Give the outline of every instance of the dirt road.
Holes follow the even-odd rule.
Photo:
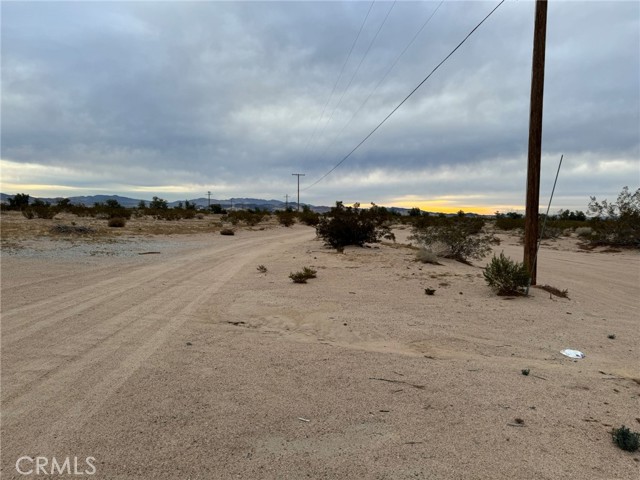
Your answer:
[[[69,445],[92,429],[96,418],[100,418],[106,404],[112,405],[123,400],[119,390],[155,353],[160,359],[167,343],[185,335],[185,325],[203,303],[211,303],[218,291],[242,268],[255,268],[254,261],[272,250],[313,237],[309,230],[279,231],[241,239],[221,236],[214,238],[208,247],[184,248],[178,252],[129,261],[105,264],[61,265],[67,272],[61,272],[49,263],[20,261],[5,257],[2,267],[2,477],[16,476],[15,461],[22,456],[57,458],[80,455],[81,450],[99,459],[100,454],[86,449],[70,450]],[[28,470],[29,462],[24,460],[22,470]],[[135,396],[137,389],[134,385],[130,392]]]

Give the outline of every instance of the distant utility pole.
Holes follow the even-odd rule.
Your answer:
[[[295,173],[293,173],[292,176],[296,176],[298,177],[297,200],[297,210],[299,213],[300,209],[300,189],[299,184],[300,180],[300,176],[305,176],[305,174]]]
[[[285,196],[286,202],[286,206],[285,210],[288,210],[288,199],[289,195],[287,193]]]
[[[210,209],[211,204],[210,202],[211,192],[209,191],[207,192],[208,198],[208,208]]]
[[[547,13],[547,0],[536,0],[533,50],[532,73],[528,154],[527,190],[526,201],[524,247],[524,264],[529,270],[531,277],[531,285],[535,285],[537,273],[536,254],[539,231],[539,200],[542,138],[543,103]]]

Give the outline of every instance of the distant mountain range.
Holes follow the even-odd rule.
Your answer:
[[[210,199],[202,197],[194,199],[188,199],[188,201],[200,208],[207,208],[209,204],[213,205],[218,204],[225,209],[237,208],[240,209],[253,209],[257,208],[270,210],[270,211],[286,209],[287,205],[285,202],[278,200],[269,200],[250,198]],[[138,199],[116,195],[95,195],[91,196],[57,197],[54,198],[36,197],[30,197],[30,204],[37,199],[54,205],[60,200],[67,197],[73,205],[81,205],[92,206],[96,203],[103,203],[109,200],[116,200],[121,205],[125,207],[137,207],[143,200],[147,205],[151,200],[143,199]],[[308,205],[312,210],[322,213],[330,210],[331,207]],[[0,202],[6,203],[14,196],[0,193]],[[176,207],[185,201],[168,202],[169,207]],[[296,207],[296,202],[289,202],[289,206]]]
[[[190,203],[194,204],[199,208],[207,208],[209,204],[213,205],[217,204],[226,209],[253,209],[257,208],[264,209],[271,211],[286,209],[287,204],[279,200],[268,200],[252,198],[232,198],[224,200],[200,197],[195,199],[188,199]],[[109,200],[117,200],[119,204],[125,207],[137,207],[143,200],[148,206],[149,200],[137,199],[115,195],[95,195],[91,196],[60,197],[50,198],[46,198],[30,197],[30,203],[37,199],[54,205],[60,200],[64,198],[68,198],[72,204],[78,205],[82,204],[88,206],[92,206],[96,203],[103,203]],[[320,213],[324,213],[329,211],[331,207],[325,206],[317,206],[301,203],[301,205],[308,205],[311,210]],[[409,212],[409,209],[398,207],[389,207],[389,210],[395,211],[405,215]],[[13,198],[13,195],[8,195],[0,192],[0,203],[8,203],[8,198]],[[169,207],[176,207],[185,201],[168,202]],[[288,202],[290,207],[295,208],[297,202]],[[467,213],[468,216],[478,216],[475,214],[471,213]],[[433,212],[428,212],[432,214],[438,214]]]

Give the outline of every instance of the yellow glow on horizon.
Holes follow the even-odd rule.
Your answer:
[[[456,204],[450,200],[440,200],[422,201],[418,200],[416,201],[394,201],[390,202],[390,206],[406,208],[419,208],[424,211],[439,213],[454,214],[461,210],[467,213],[474,213],[484,215],[492,215],[497,211],[503,212],[524,210],[522,205],[482,205]]]
[[[1,182],[3,193],[14,192],[23,192],[28,193],[31,195],[42,195],[42,192],[56,192],[60,191],[79,192],[94,191],[94,188],[71,187],[72,186],[45,184],[21,184],[6,182]]]

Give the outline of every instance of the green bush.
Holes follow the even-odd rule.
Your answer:
[[[29,203],[29,194],[19,193],[8,199],[9,204],[8,209],[13,210],[20,210],[28,207]]]
[[[297,272],[293,273],[294,272],[290,273],[289,278],[295,283],[303,284],[308,282],[307,281],[308,277],[302,272]]]
[[[29,219],[38,218],[47,219],[53,219],[58,212],[56,208],[49,205],[40,204],[36,204],[36,205],[23,208],[21,211],[24,216]]]
[[[640,433],[636,432],[630,431],[631,430],[623,425],[621,426],[623,427],[612,430],[612,437],[613,441],[617,446],[623,450],[631,452],[637,451],[640,447]]]
[[[299,221],[304,224],[310,226],[317,226],[320,220],[320,216],[317,212],[313,212],[307,205],[303,206],[303,211],[298,214]]]
[[[289,278],[295,283],[307,283],[308,279],[316,278],[317,271],[311,268],[307,267],[303,267],[303,270],[294,273],[290,273]]]
[[[591,197],[591,201],[589,205],[589,210],[594,216],[588,224],[594,230],[592,242],[599,245],[628,246],[640,248],[640,188],[633,193],[629,192],[628,187],[624,187],[615,203],[610,203],[606,200],[598,203],[595,197]]]
[[[494,256],[483,272],[484,277],[488,285],[496,291],[498,295],[519,295],[524,293],[529,283],[529,273],[524,264],[512,261],[501,252],[498,258]]]
[[[435,218],[425,226],[419,222],[413,226],[413,235],[409,238],[416,240],[426,248],[437,247],[444,257],[453,259],[465,263],[469,263],[468,258],[482,259],[491,252],[491,245],[499,244],[499,239],[492,234],[480,234],[485,221],[480,218],[458,217],[451,218]]]
[[[231,222],[233,225],[237,225],[240,222],[242,222],[249,226],[254,226],[258,224],[268,213],[268,212],[257,209],[255,211],[249,210],[244,210],[232,211],[223,216],[222,220]]]
[[[35,211],[30,207],[26,207],[22,209],[21,212],[24,217],[28,219],[32,219],[35,218]]]
[[[317,278],[317,271],[314,269],[307,267],[303,267],[302,273],[309,279],[313,278]]]
[[[518,229],[524,229],[525,222],[523,218],[513,218],[505,216],[500,217],[496,218],[496,228],[508,231]]]
[[[213,204],[209,206],[210,211],[215,214],[226,214],[227,212],[228,211],[224,210],[220,204]]]
[[[296,214],[290,210],[284,211],[277,211],[276,215],[280,224],[286,227],[289,227],[295,224],[296,218]]]
[[[342,202],[337,202],[331,211],[321,217],[316,228],[317,235],[333,248],[340,250],[349,245],[363,246],[367,243],[374,243],[379,242],[381,238],[393,238],[389,226],[379,211],[370,212],[359,208],[359,203],[351,207],[345,207]]]

